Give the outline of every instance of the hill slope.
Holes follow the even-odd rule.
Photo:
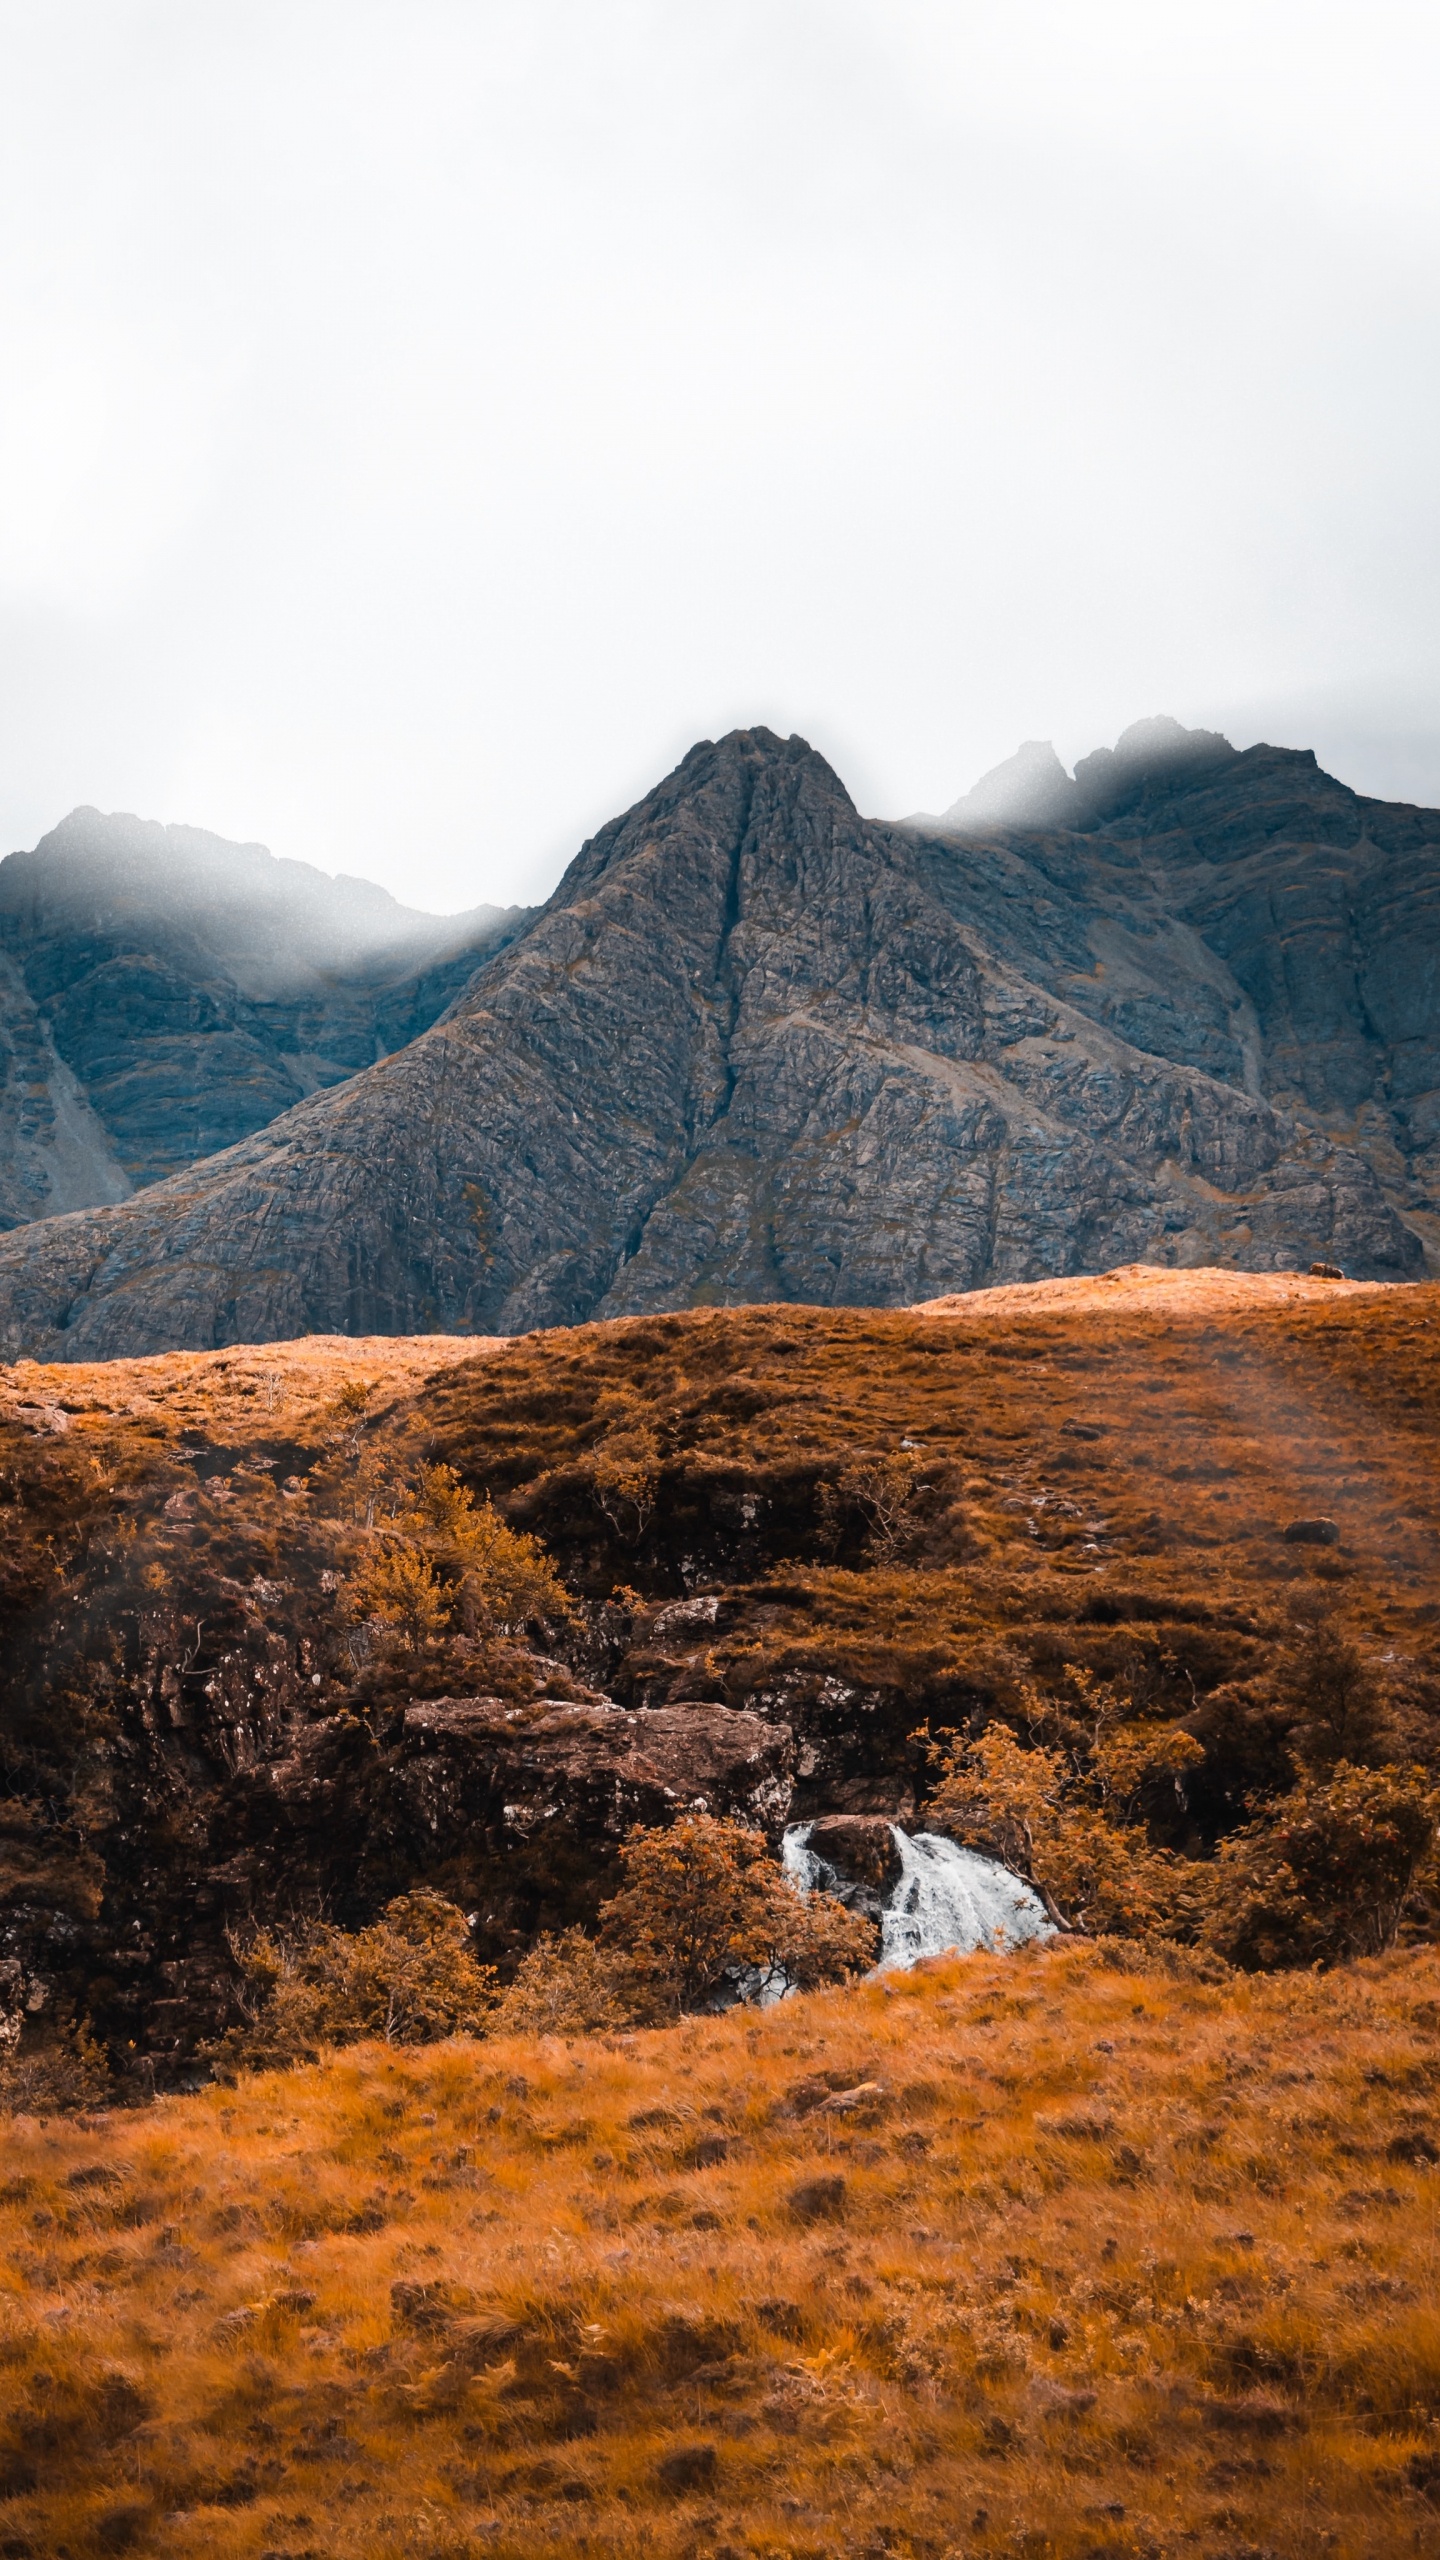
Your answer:
[[[978,2549],[1047,2560],[1399,2559],[1434,2548],[1440,2468],[1432,2154],[1440,1975],[1433,1951],[1355,1968],[1339,1979],[1213,1985],[1056,1949],[1000,1964],[989,1958],[638,2038],[447,2044],[418,2055],[381,2047],[83,2128],[16,2124],[0,2189],[1,2527],[13,2552],[387,2560],[399,2551],[505,2560],[953,2560]]]
[[[1202,1756],[1149,1804],[1155,1837],[1196,1860],[1292,1781],[1295,1650],[1316,1623],[1356,1649],[1387,1699],[1384,1756],[1440,1765],[1437,1291],[1258,1276],[1145,1272],[1041,1285],[889,1314],[777,1309],[683,1313],[496,1342],[330,1342],[11,1372],[0,1394],[0,1960],[50,2004],[88,2014],[126,2075],[183,2074],[234,1998],[233,1928],[314,1907],[354,1926],[419,1882],[477,1914],[484,1955],[508,1963],[539,1931],[591,1917],[626,1829],[697,1801],[767,1829],[822,1816],[918,1818],[930,1778],[917,1730],[1033,1720],[1027,1687],[1072,1719],[1084,1676],[1114,1683],[1140,1718],[1180,1721]],[[438,1623],[417,1647],[380,1652],[343,1598],[388,1483],[437,1458],[548,1547],[576,1601],[575,1623],[501,1642]],[[1284,1533],[1316,1518],[1333,1524],[1320,1544]]]
[[[1364,1276],[1417,1274],[1433,1202],[1440,816],[1361,802],[1301,756],[1264,748],[1214,761],[1127,763],[1102,824],[1058,834],[945,835],[864,822],[829,767],[803,743],[756,730],[697,747],[656,791],[589,843],[525,934],[483,968],[448,1017],[403,1052],[137,1200],[12,1237],[0,1245],[0,1346],[73,1359],[323,1332],[511,1331],[663,1306],[768,1300],[879,1304],[1135,1259],[1273,1268],[1329,1258]]]
[[[328,875],[204,833],[79,809],[30,851],[0,861],[0,1227],[115,1200],[251,1133],[310,1092],[334,1085],[425,1030],[520,916],[488,907],[445,919],[406,909],[372,884]]]

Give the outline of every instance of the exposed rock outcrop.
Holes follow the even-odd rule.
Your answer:
[[[1302,755],[1144,725],[1083,780],[1071,830],[959,835],[862,821],[834,773],[802,740],[754,730],[698,746],[657,790],[585,846],[545,909],[414,1045],[208,1161],[117,1207],[46,1224],[0,1243],[0,1350],[73,1359],[324,1332],[505,1331],[693,1303],[771,1300],[878,1305],[1131,1261],[1276,1269],[1326,1259],[1373,1278],[1416,1275],[1440,1226],[1440,1071],[1434,1025],[1440,950],[1440,815],[1359,800]]]

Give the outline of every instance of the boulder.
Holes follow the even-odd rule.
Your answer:
[[[789,1814],[794,1753],[790,1730],[710,1702],[630,1711],[614,1705],[546,1700],[524,1708],[483,1698],[433,1700],[408,1709],[404,1723],[404,1761],[393,1782],[408,1798],[426,1835],[438,1846],[484,1829],[497,1852],[530,1841],[553,1824],[617,1844],[633,1824],[659,1825],[688,1810],[739,1817],[777,1837]]]
[[[867,1887],[882,1896],[896,1885],[902,1870],[890,1816],[846,1814],[821,1817],[812,1824],[809,1835],[810,1850],[846,1880]]]

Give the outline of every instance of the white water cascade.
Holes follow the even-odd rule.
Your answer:
[[[1053,1933],[1042,1904],[1029,1886],[999,1863],[935,1834],[909,1835],[894,1824],[891,1828],[902,1871],[882,1907],[878,1970],[910,1968],[923,1959],[949,1951],[970,1953],[985,1949],[1011,1949],[1028,1940]],[[833,1891],[843,1882],[837,1871],[810,1848],[810,1824],[792,1826],[784,1836],[782,1854],[785,1871],[803,1891]]]

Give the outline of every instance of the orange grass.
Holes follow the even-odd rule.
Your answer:
[[[1070,1947],[948,1962],[855,1989],[627,2038],[354,2049],[322,2065],[91,2122],[14,2122],[0,2172],[0,2554],[397,2555],[789,2555],[1202,2555],[1413,2555],[1440,2541],[1440,2346],[1433,2110],[1440,2065],[1440,1957],[1427,1948],[1324,1976],[1205,1982],[1108,1949]]]

